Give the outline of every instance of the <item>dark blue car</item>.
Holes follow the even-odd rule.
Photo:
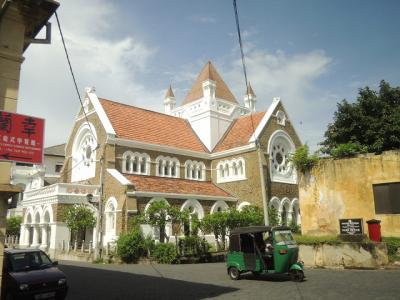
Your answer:
[[[52,262],[48,256],[43,251],[35,249],[5,249],[4,254],[2,294],[1,299],[11,300],[12,299],[65,299],[68,289],[67,281],[65,274],[57,268],[57,262]]]

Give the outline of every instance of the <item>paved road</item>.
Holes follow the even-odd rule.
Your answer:
[[[312,269],[306,270],[306,281],[299,283],[288,281],[286,277],[267,276],[257,279],[250,275],[243,275],[241,280],[233,281],[228,278],[224,263],[187,265],[160,265],[156,264],[124,265],[101,265],[71,262],[62,262],[59,267],[67,274],[70,290],[67,299],[79,300],[80,299],[106,300],[119,299],[191,299],[260,299],[355,299],[400,299],[400,270],[340,270]]]

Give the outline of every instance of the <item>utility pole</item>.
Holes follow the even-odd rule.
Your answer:
[[[104,171],[105,149],[106,147],[104,143],[101,155],[100,161],[100,193],[98,209],[98,221],[96,224],[96,230],[98,237],[98,241],[95,254],[95,259],[99,259],[102,257],[103,241],[103,205],[104,183]],[[98,148],[100,148],[99,145]]]

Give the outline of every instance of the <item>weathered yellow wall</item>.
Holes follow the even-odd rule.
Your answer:
[[[370,219],[376,219],[381,220],[382,236],[400,236],[400,214],[375,214],[375,208],[372,184],[395,182],[400,182],[400,151],[390,151],[379,155],[361,155],[355,158],[338,160],[328,159],[322,160],[317,167],[313,169],[311,173],[300,176],[299,190],[300,206],[302,218],[302,234],[316,235],[339,234],[339,219],[364,218],[364,233],[368,233],[366,221]]]

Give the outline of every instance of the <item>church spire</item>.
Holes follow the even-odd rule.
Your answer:
[[[246,108],[250,109],[251,112],[255,112],[256,111],[255,107],[256,101],[256,96],[251,86],[250,82],[249,81],[247,89],[246,94],[244,97],[244,103]]]
[[[175,108],[176,102],[175,96],[170,85],[168,89],[164,98],[164,109],[166,114],[171,114],[172,110]]]

